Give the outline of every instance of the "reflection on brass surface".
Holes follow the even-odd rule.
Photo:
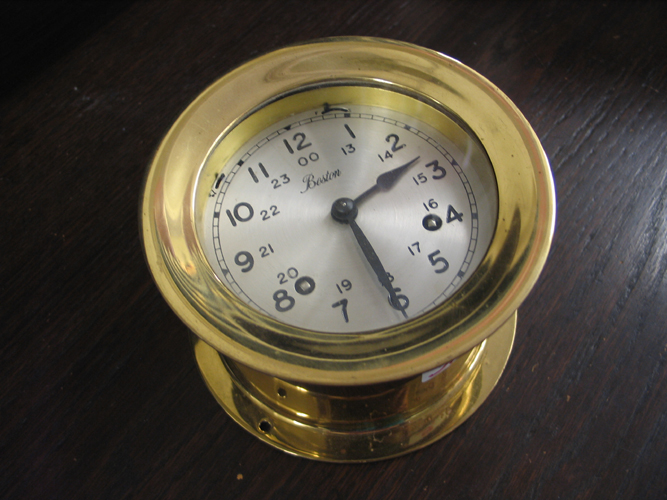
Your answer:
[[[512,347],[516,324],[515,314],[500,329],[481,344],[457,359],[444,371],[425,383],[420,376],[386,383],[349,387],[316,385],[288,382],[254,370],[222,357],[219,353],[199,339],[195,339],[195,355],[204,379],[216,398],[232,418],[255,436],[289,453],[326,461],[369,461],[387,458],[413,451],[429,444],[450,432],[468,418],[487,397],[500,377]]]
[[[421,376],[367,386],[328,386],[288,382],[262,373],[229,360],[224,360],[228,370],[239,384],[273,410],[306,423],[319,423],[336,430],[344,430],[362,422],[378,424],[394,419],[399,415],[404,418],[416,413],[442,399],[444,394],[453,397],[458,394],[461,387],[477,372],[484,347],[484,343],[458,358],[444,372],[427,382],[421,382]]]

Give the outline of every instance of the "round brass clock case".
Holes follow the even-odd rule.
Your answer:
[[[151,272],[167,302],[193,333],[196,361],[211,392],[234,420],[265,442],[299,456],[328,461],[370,461],[396,456],[426,446],[460,425],[487,398],[504,369],[515,336],[517,309],[538,278],[549,251],[555,220],[555,193],[548,161],[536,135],[516,107],[495,86],[469,68],[444,55],[406,43],[372,38],[333,38],[292,46],[263,55],[237,68],[210,86],[184,111],[163,140],[148,171],[141,209],[143,243]]]

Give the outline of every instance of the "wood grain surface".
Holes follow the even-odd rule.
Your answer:
[[[667,499],[667,4],[646,2],[356,1],[239,0],[226,2],[173,0],[137,2],[10,2],[0,7],[3,75],[0,114],[0,498],[17,499]],[[188,333],[158,293],[145,264],[138,232],[138,205],[145,169],[162,137],[185,106],[216,78],[254,56],[289,43],[333,35],[370,35],[404,40],[446,53],[488,77],[514,101],[534,127],[550,158],[557,186],[558,220],[551,256],[537,285],[520,310],[516,344],[505,373],[487,402],[459,429],[431,446],[401,458],[371,464],[335,465],[293,458],[256,440],[229,419],[203,385],[192,355]]]

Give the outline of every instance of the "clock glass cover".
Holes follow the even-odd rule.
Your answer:
[[[413,318],[442,304],[470,277],[484,257],[493,235],[497,216],[497,190],[492,167],[478,140],[444,113],[404,95],[376,88],[349,86],[300,92],[288,98],[294,102],[320,102],[317,107],[294,113],[260,130],[222,164],[217,150],[227,145],[224,136],[210,153],[200,189],[208,194],[199,231],[206,257],[222,285],[252,307],[280,321],[304,329],[326,332],[360,332],[378,330]],[[391,108],[391,104],[414,109],[438,117],[435,126]],[[271,106],[292,109],[292,105],[281,101]],[[364,104],[365,98],[381,105]]]

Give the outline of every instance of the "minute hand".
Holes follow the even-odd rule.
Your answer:
[[[388,292],[391,305],[395,308],[401,311],[404,317],[408,317],[400,302],[385,270],[380,260],[363,232],[354,219],[350,218],[348,222],[361,249],[365,257],[382,285]]]
[[[404,173],[418,161],[421,158],[418,156],[407,163],[382,174],[378,176],[374,185],[353,200],[356,207],[368,197],[378,191],[388,191],[398,182]]]

